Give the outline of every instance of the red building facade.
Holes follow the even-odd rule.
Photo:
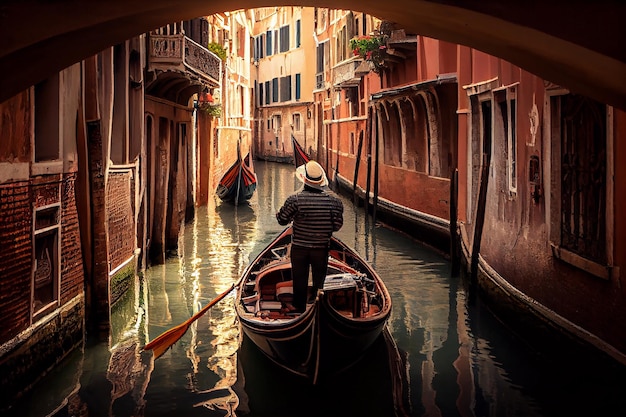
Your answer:
[[[626,362],[626,331],[621,324],[626,316],[626,293],[621,269],[626,255],[623,223],[617,214],[625,208],[622,193],[617,192],[625,177],[624,169],[615,162],[624,157],[625,112],[557,86],[498,58],[470,48],[410,34],[385,21],[373,35],[380,37],[384,48],[382,67],[362,76],[354,90],[319,92],[317,101],[322,119],[320,158],[334,181],[348,193],[356,193],[376,218],[409,231],[415,237],[451,254],[455,263],[458,259],[471,281],[500,304],[516,313],[525,311],[554,327],[598,348],[622,362]],[[352,96],[369,109],[366,117],[353,112]],[[351,25],[339,20],[334,31]],[[337,95],[337,100],[323,100],[324,95]],[[330,68],[327,81],[333,77]],[[359,58],[347,57],[345,62]]]

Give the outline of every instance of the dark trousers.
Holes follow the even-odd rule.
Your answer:
[[[292,245],[291,250],[292,275],[294,296],[293,305],[297,310],[304,310],[306,306],[309,269],[311,269],[312,273],[313,286],[314,294],[316,294],[318,289],[323,288],[323,284],[327,273],[328,255],[328,248],[309,248]]]

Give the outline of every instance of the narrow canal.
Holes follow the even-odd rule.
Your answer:
[[[238,279],[250,259],[282,229],[273,216],[286,197],[298,187],[292,166],[257,161],[255,165],[260,184],[249,206],[234,207],[216,202],[198,209],[194,220],[186,226],[179,240],[179,250],[165,264],[148,269],[141,284],[116,305],[112,315],[113,329],[109,343],[89,343],[82,352],[78,352],[34,390],[34,394],[13,411],[19,416],[235,416],[390,416],[505,416],[624,415],[625,372],[622,366],[603,364],[597,357],[572,350],[566,341],[549,338],[534,329],[521,331],[497,319],[481,301],[469,297],[462,278],[450,278],[450,264],[445,258],[400,233],[375,224],[345,198],[345,223],[338,236],[368,259],[384,279],[394,300],[388,333],[355,368],[323,386],[309,387],[272,366],[246,339],[241,340],[233,306],[234,294],[217,303],[208,313],[192,324],[181,340],[156,361],[140,347],[168,329],[185,321]]]

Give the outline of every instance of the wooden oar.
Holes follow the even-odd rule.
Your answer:
[[[197,313],[181,324],[168,330],[144,346],[142,350],[153,350],[155,359],[156,359],[164,353],[185,334],[191,324],[227,295],[235,288],[235,284],[232,284],[230,288],[215,298],[211,301]]]

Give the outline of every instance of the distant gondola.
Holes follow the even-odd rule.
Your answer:
[[[306,164],[310,159],[310,158],[303,148],[300,145],[292,133],[291,137],[294,155],[294,163],[296,167]]]
[[[337,238],[331,238],[328,269],[323,289],[311,295],[304,313],[290,313],[289,304],[293,296],[290,255],[290,247],[292,228],[288,227],[271,242],[245,270],[237,287],[236,311],[244,332],[265,355],[280,366],[315,383],[329,378],[355,365],[380,335],[384,328],[391,311],[391,298],[382,280],[370,265],[355,252]]]
[[[224,201],[233,203],[237,205],[242,202],[249,200],[256,189],[257,181],[257,177],[252,168],[249,152],[245,158],[241,159],[240,153],[238,148],[238,157],[236,162],[229,168],[220,181],[216,191],[219,198]]]

